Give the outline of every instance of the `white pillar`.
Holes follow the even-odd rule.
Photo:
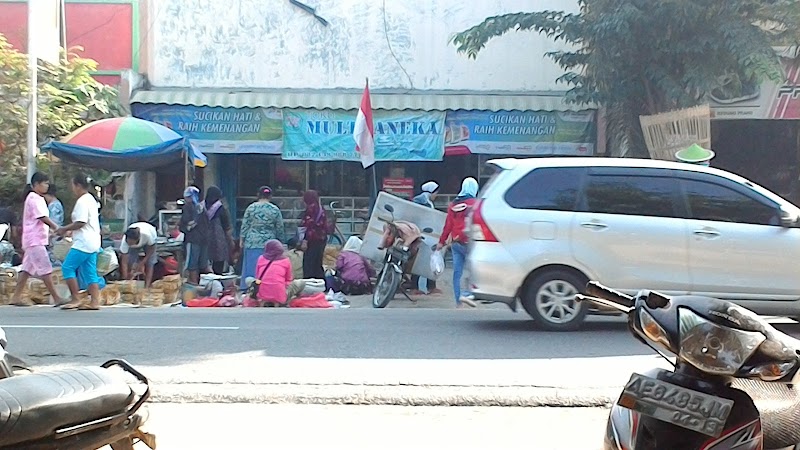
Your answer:
[[[29,2],[28,9],[28,60],[30,79],[30,89],[28,109],[27,143],[26,150],[27,174],[26,183],[30,183],[32,176],[36,171],[37,143],[38,74],[38,64],[36,56],[32,37],[35,29],[36,29],[34,15],[32,12],[33,8]]]

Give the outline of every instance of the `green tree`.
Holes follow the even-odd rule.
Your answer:
[[[484,22],[455,35],[452,40],[459,51],[474,59],[490,40],[511,31],[533,31],[569,45],[572,50],[545,53],[566,72],[556,80],[569,86],[567,97],[572,103],[601,105],[607,109],[609,145],[619,148],[629,148],[634,155],[647,156],[639,120],[639,115],[650,115],[703,104],[712,92],[717,96],[735,97],[754,89],[765,79],[781,81],[784,75],[772,46],[797,44],[800,40],[800,0],[578,0],[579,12],[546,11],[510,14],[487,18]]]
[[[38,146],[50,138],[59,138],[93,120],[121,115],[123,112],[119,104],[117,90],[94,79],[90,74],[97,69],[97,63],[70,52],[59,66],[39,61],[38,84]],[[28,120],[27,109],[30,88],[27,56],[13,48],[4,36],[0,35],[0,204],[18,205],[24,190],[26,174],[25,159]],[[49,164],[44,160],[40,160],[40,168],[50,171],[51,177],[58,178],[60,187],[65,187],[71,169]]]

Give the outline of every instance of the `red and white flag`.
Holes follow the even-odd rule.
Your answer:
[[[358,152],[363,168],[367,168],[375,163],[375,157],[374,130],[373,119],[368,80],[364,91],[355,123],[354,132],[354,139],[356,143],[356,151]]]

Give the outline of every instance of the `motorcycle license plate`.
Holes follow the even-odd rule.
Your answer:
[[[664,381],[634,373],[626,385],[617,403],[621,406],[660,420],[713,437],[718,437],[724,429],[725,424],[733,406],[734,401],[689,389]]]

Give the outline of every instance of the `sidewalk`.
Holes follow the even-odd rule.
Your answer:
[[[519,360],[421,360],[300,358],[270,357],[261,352],[212,355],[191,362],[169,366],[137,366],[152,382],[153,401],[163,403],[218,403],[356,405],[444,406],[481,407],[495,406],[528,407],[606,407],[616,399],[631,373],[658,367],[667,368],[668,364],[656,356],[641,356]],[[55,369],[64,365],[36,366],[37,370]]]
[[[452,309],[456,308],[452,285],[453,272],[452,267],[448,266],[437,281],[437,286],[442,292],[438,294],[424,295],[413,295],[409,291],[409,295],[416,303],[410,301],[399,292],[386,308],[408,308],[431,309]],[[348,297],[352,308],[372,308],[372,295],[365,295],[363,296],[352,296]],[[509,310],[508,306],[501,304],[478,304],[477,308],[488,309],[498,309]],[[462,281],[463,289],[466,289],[466,285],[467,279]]]
[[[386,450],[427,449],[448,450],[482,450],[496,448],[507,450],[596,450],[601,448],[608,413],[605,409],[583,408],[445,408],[390,406],[350,406],[219,404],[167,404],[151,403],[146,406],[149,416],[144,428],[155,435],[159,450],[276,449],[287,450],[314,449],[337,450],[372,450],[378,448]],[[576,433],[576,423],[581,431]]]

